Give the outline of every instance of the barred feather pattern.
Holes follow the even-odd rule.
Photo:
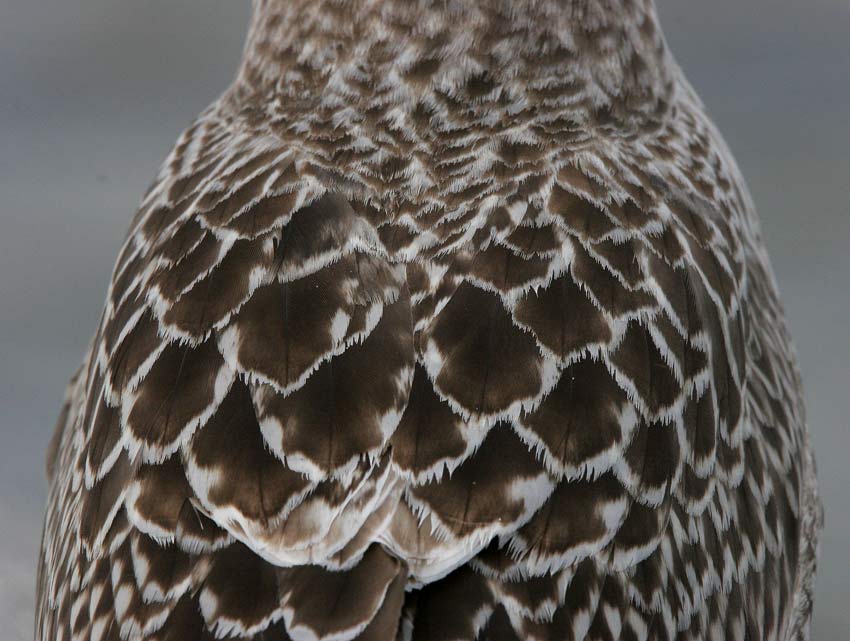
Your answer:
[[[464,39],[444,4],[365,1],[351,14],[346,3],[259,1],[242,69],[234,87],[199,117],[180,138],[136,215],[118,258],[101,322],[84,364],[72,381],[47,460],[51,484],[39,573],[36,639],[64,641],[245,639],[459,641],[516,640],[778,640],[807,638],[819,508],[795,359],[748,194],[728,151],[666,51],[652,8],[644,2],[484,2],[462,10],[478,37]]]

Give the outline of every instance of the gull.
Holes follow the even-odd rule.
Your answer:
[[[101,320],[79,371],[73,376],[47,457],[49,492],[39,570],[35,638],[39,641],[278,641],[491,641],[799,640],[808,638],[821,511],[797,365],[751,197],[727,147],[666,46],[652,0],[255,0],[243,60],[232,86],[182,133],[137,210],[116,262]]]

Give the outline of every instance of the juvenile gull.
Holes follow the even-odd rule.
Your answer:
[[[71,381],[48,456],[50,488],[39,571],[35,640],[489,641],[796,640],[808,638],[820,511],[797,366],[751,199],[730,153],[667,49],[651,0],[256,0],[244,58],[234,84],[181,135],[138,210],[115,266],[103,316],[83,365]]]

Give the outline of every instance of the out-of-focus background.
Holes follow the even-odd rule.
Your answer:
[[[32,637],[34,574],[45,492],[43,457],[67,380],[77,366],[97,322],[112,264],[135,206],[182,127],[226,87],[236,67],[250,10],[249,0],[0,0],[0,623],[4,640],[21,641]],[[827,513],[818,583],[813,639],[850,639],[850,274],[850,4],[845,0],[713,0],[709,2],[659,0],[659,11],[671,47],[734,150],[757,202],[805,378],[810,422]]]

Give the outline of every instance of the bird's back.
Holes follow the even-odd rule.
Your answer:
[[[604,23],[598,36],[643,34],[617,76],[622,95],[609,92],[598,40],[543,39],[525,52],[507,45],[528,34],[498,22],[483,59],[438,39],[450,20],[438,7],[418,32],[405,29],[405,11],[374,14],[385,32],[373,42],[340,48],[322,31],[326,50],[306,44],[259,53],[297,15],[278,0],[260,1],[240,80],[184,132],[144,200],[117,261],[103,317],[84,364],[71,383],[48,462],[51,484],[40,570],[36,639],[156,639],[483,640],[795,639],[807,636],[818,507],[797,370],[749,196],[723,142],[663,49],[652,13],[638,13],[623,33]],[[269,74],[278,79],[274,92],[259,92]],[[647,66],[653,45],[661,58]]]

